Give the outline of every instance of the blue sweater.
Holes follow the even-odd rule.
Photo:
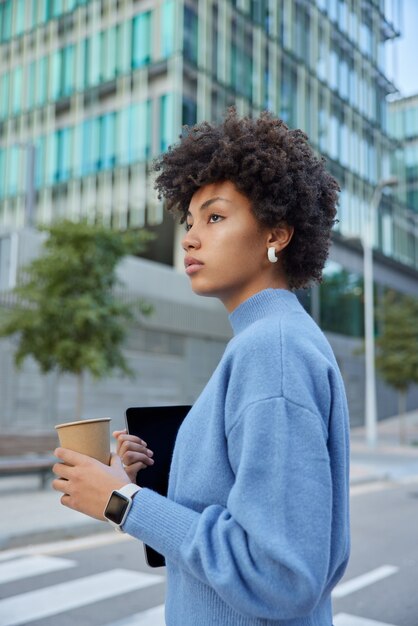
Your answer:
[[[168,626],[332,626],[331,591],[344,572],[349,554],[349,426],[344,386],[333,353],[325,337],[291,291],[267,289],[246,300],[229,316],[234,333],[216,370],[186,418],[178,434],[170,474],[168,499],[144,488],[135,496],[124,530],[166,555],[167,569],[166,621]]]

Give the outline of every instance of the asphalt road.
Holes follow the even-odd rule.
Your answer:
[[[418,626],[418,481],[414,479],[406,483],[378,483],[353,488],[351,503],[352,533],[352,554],[348,569],[342,583],[336,590],[334,601],[335,626]],[[340,617],[341,614],[350,615],[351,619]]]
[[[8,551],[0,552],[0,626],[75,626],[163,626],[164,569],[150,570],[145,564],[141,544],[132,539],[112,532],[79,539]],[[417,591],[418,568],[418,481],[398,484],[380,483],[354,488],[352,494],[352,557],[345,577],[334,592],[334,626],[418,626],[418,597]]]

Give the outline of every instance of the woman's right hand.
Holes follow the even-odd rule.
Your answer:
[[[126,472],[130,479],[135,484],[138,471],[142,470],[149,466],[154,464],[153,456],[153,452],[147,448],[147,444],[137,436],[127,434],[126,429],[118,431],[114,431],[112,434],[117,442],[117,448],[116,452],[121,459]]]

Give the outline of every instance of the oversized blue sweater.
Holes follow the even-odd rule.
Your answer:
[[[166,622],[168,626],[332,626],[331,591],[344,572],[349,554],[349,426],[344,387],[333,353],[325,337],[291,291],[267,289],[246,300],[229,316],[234,333],[217,368],[183,423],[176,440],[167,499],[146,488],[138,491],[124,527],[125,531],[165,554],[167,566]]]

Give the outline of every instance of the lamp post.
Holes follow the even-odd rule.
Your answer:
[[[367,217],[362,239],[363,252],[364,294],[365,351],[365,419],[367,443],[371,447],[375,447],[377,442],[377,421],[376,398],[375,353],[374,312],[373,267],[373,244],[376,215],[384,188],[398,185],[398,178],[389,178],[380,181],[374,191],[367,212]]]

